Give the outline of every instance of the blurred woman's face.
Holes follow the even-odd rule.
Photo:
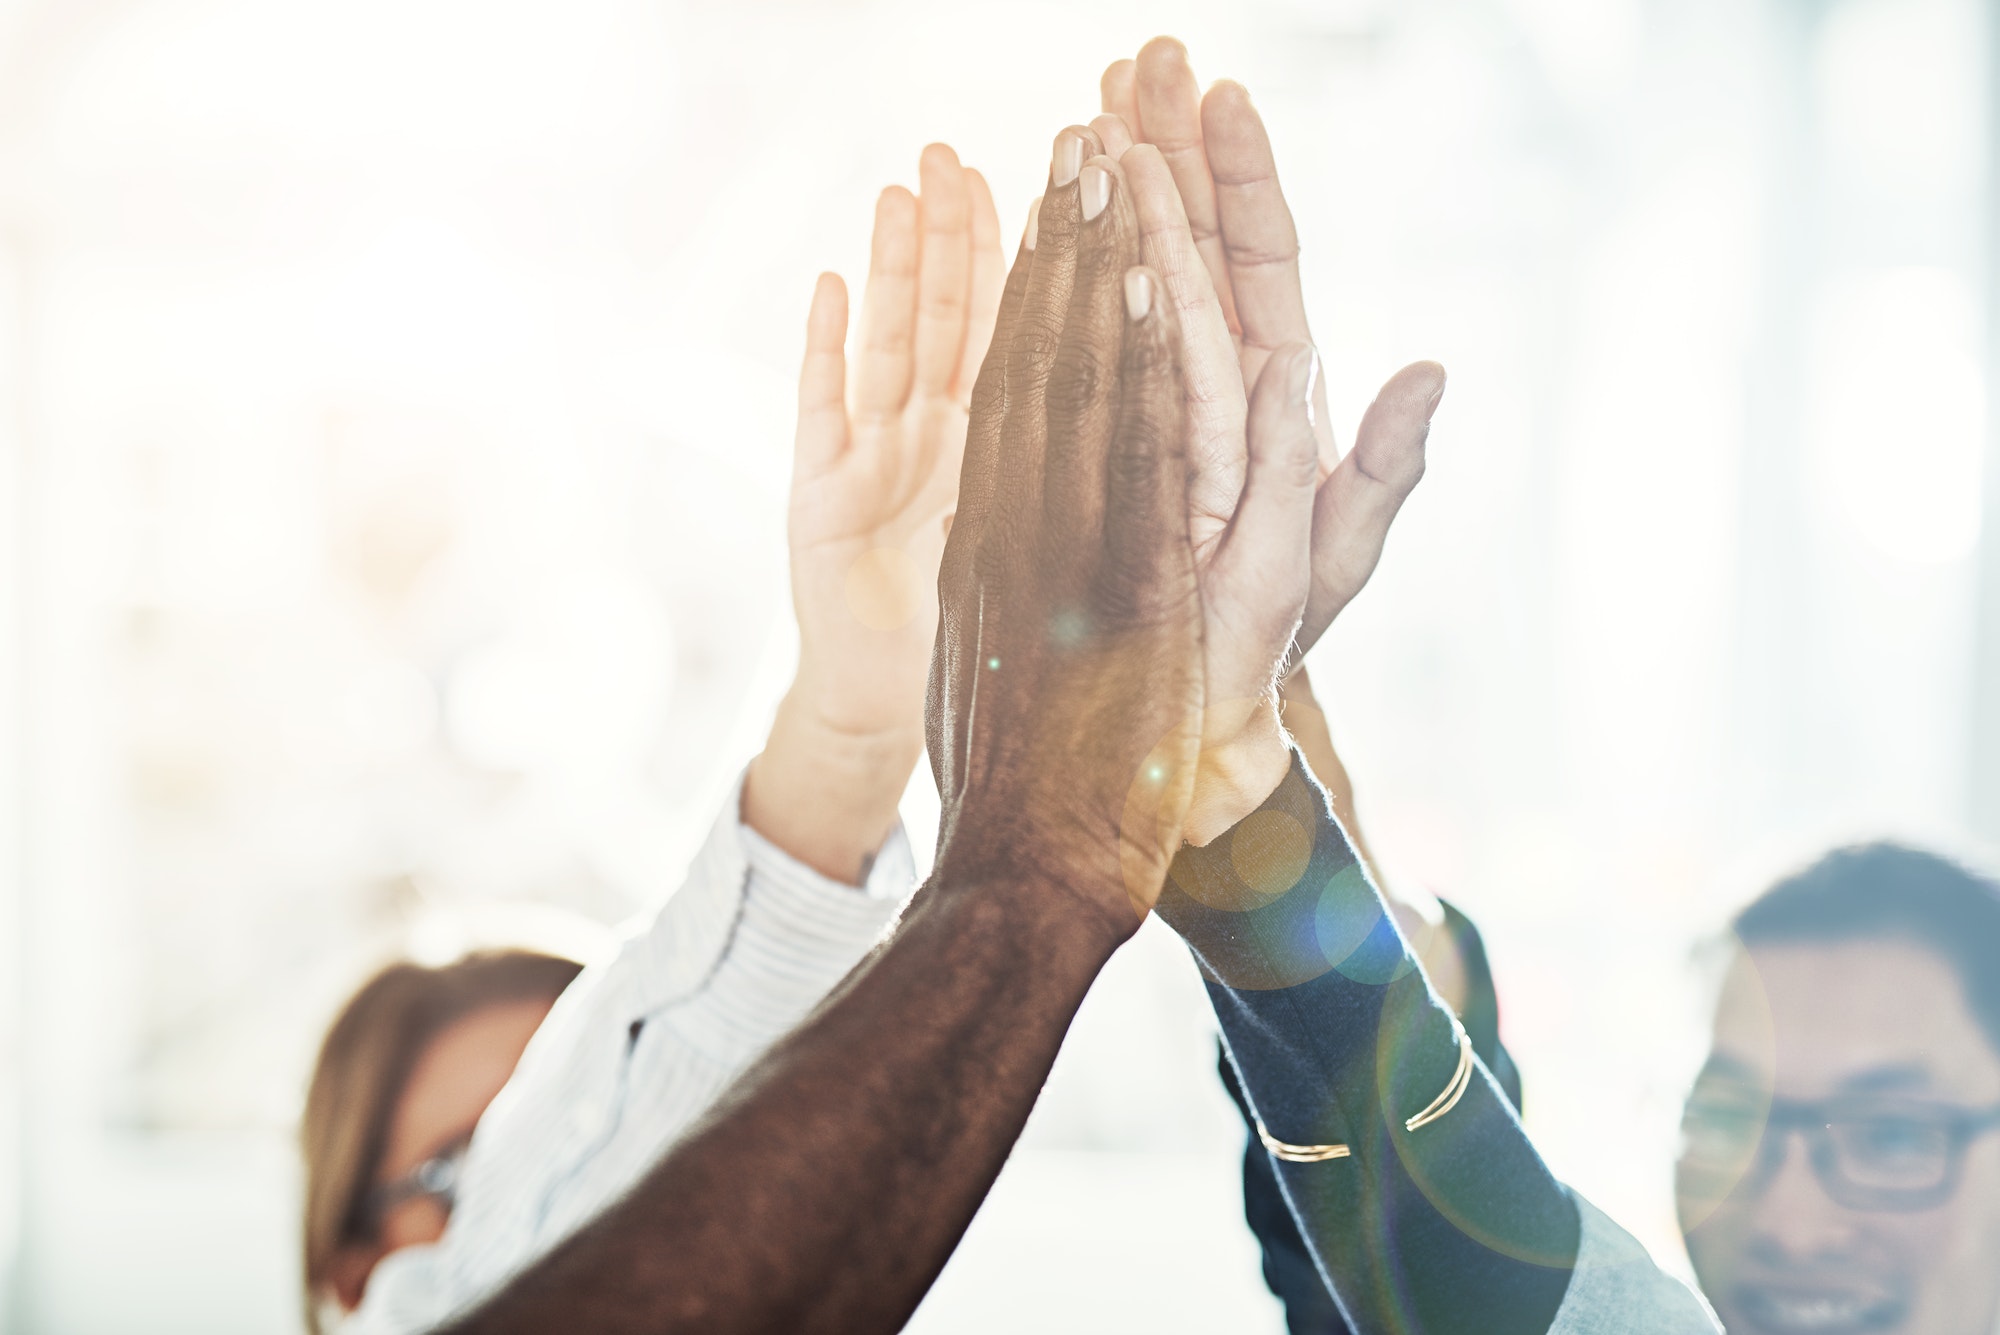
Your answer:
[[[373,1188],[404,1181],[430,1160],[463,1143],[514,1070],[528,1042],[553,1005],[553,997],[496,1003],[465,1015],[437,1035],[419,1057],[395,1107]],[[375,1242],[342,1258],[335,1277],[336,1297],[349,1311],[359,1303],[369,1274],[382,1257],[403,1247],[434,1242],[442,1236],[448,1219],[448,1206],[434,1195],[410,1194],[384,1210]]]

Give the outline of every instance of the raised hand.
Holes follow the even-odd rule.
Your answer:
[[[1309,551],[1318,460],[1310,409],[1317,368],[1310,346],[1298,345],[1267,361],[1249,404],[1226,332],[1179,207],[1176,189],[1156,148],[1127,148],[1121,161],[1134,203],[1142,254],[1174,268],[1160,271],[1167,292],[1182,291],[1177,306],[1186,378],[1190,542],[1203,609],[1204,691],[1197,779],[1183,833],[1199,845],[1230,827],[1276,786],[1288,763],[1274,685],[1304,608],[1310,581]],[[1058,156],[1095,153],[1101,142],[1095,131],[1072,129],[1058,144]],[[1111,124],[1112,139],[1101,146],[1118,147],[1118,126]]]
[[[878,198],[870,270],[851,378],[845,347],[848,296],[837,275],[821,275],[809,315],[788,526],[794,606],[801,640],[799,670],[745,789],[744,817],[769,839],[829,875],[853,880],[894,822],[896,804],[922,746],[923,692],[937,618],[936,573],[955,499],[972,385],[989,342],[1005,273],[997,220],[987,183],[943,144],[926,147],[920,163],[921,198],[892,186]]]
[[[1192,786],[1202,689],[1202,615],[1188,530],[1186,440],[1177,326],[1155,275],[1134,267],[1137,228],[1117,166],[1064,140],[1039,217],[1007,283],[1003,326],[978,378],[960,500],[940,572],[941,618],[926,721],[946,811],[935,872],[884,943],[797,1029],[774,1045],[616,1204],[513,1279],[500,1296],[452,1328],[463,1335],[553,1330],[883,1332],[902,1330],[1008,1156],[1080,1003],[1105,963],[1160,895]]]
[[[1195,773],[1203,692],[1202,615],[1188,525],[1186,443],[1178,325],[1156,275],[1139,268],[1136,221],[1120,171],[1084,130],[1058,136],[1048,188],[1008,281],[995,346],[978,379],[959,502],[939,581],[944,605],[929,692],[930,753],[944,805],[938,877],[952,883],[1024,882],[1075,897],[1116,933],[1130,933],[1155,901],[1180,838]]]
[[[1299,276],[1297,232],[1283,197],[1265,129],[1242,86],[1220,82],[1203,98],[1179,42],[1163,37],[1105,71],[1102,88],[1106,112],[1092,127],[1120,157],[1132,186],[1145,261],[1159,271],[1181,314],[1195,476],[1190,488],[1198,555],[1228,530],[1237,512],[1258,433],[1259,405],[1282,397],[1245,399],[1273,369],[1311,364],[1307,417],[1315,452],[1309,567],[1310,582],[1295,633],[1280,655],[1280,670],[1293,667],[1372,574],[1395,514],[1422,474],[1428,423],[1445,386],[1442,368],[1420,362],[1393,376],[1364,416],[1353,449],[1342,457],[1335,445],[1307,322]],[[1218,833],[1262,798],[1255,785],[1282,772],[1273,757],[1274,710],[1250,712],[1236,742],[1223,735],[1234,722],[1232,711],[1213,710],[1198,808],[1213,815],[1190,823],[1196,835]],[[1248,598],[1268,599],[1268,580],[1203,580],[1212,622]],[[1268,563],[1286,559],[1274,544],[1258,543]],[[1246,651],[1235,673],[1249,672],[1252,658]],[[1238,674],[1229,690],[1252,685]]]

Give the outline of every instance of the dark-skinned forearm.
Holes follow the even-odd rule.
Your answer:
[[[643,1331],[893,1331],[901,1328],[947,1259],[1017,1138],[1078,1004],[1120,938],[1108,923],[1087,922],[1072,898],[1058,891],[1011,881],[975,886],[936,885],[920,892],[890,942],[865,961],[808,1022],[768,1052],[624,1199],[511,1283],[498,1298],[452,1329],[467,1335],[582,1329],[614,1335]]]

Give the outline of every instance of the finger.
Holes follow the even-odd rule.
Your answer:
[[[1106,630],[1155,619],[1163,608],[1197,595],[1188,533],[1184,403],[1179,371],[1180,338],[1175,316],[1157,276],[1142,266],[1127,271],[1123,293],[1127,315],[1121,359],[1119,415],[1108,458],[1103,542],[1105,556],[1093,598],[1093,619]]]
[[[1102,111],[1119,116],[1136,139],[1143,139],[1144,135],[1140,120],[1137,90],[1137,62],[1128,59],[1115,62],[1105,70],[1100,83]]]
[[[940,143],[925,147],[920,162],[922,229],[918,279],[913,388],[920,397],[942,397],[948,394],[965,347],[970,296],[971,258],[971,205],[964,171],[954,151]]]
[[[1183,44],[1170,37],[1159,37],[1142,47],[1137,64],[1136,87],[1144,140],[1157,146],[1167,161],[1181,195],[1197,248],[1209,271],[1229,327],[1237,329],[1232,273],[1224,249],[1216,195],[1204,141],[1200,93]]]
[[[1247,343],[1266,348],[1310,340],[1298,262],[1299,242],[1292,215],[1283,195],[1266,129],[1242,85],[1222,80],[1202,99],[1201,118],[1238,325]]]
[[[1092,119],[1090,127],[1103,145],[1105,154],[1115,160],[1121,159],[1126,151],[1133,146],[1135,139],[1126,122],[1116,114],[1104,113]]]
[[[1013,323],[1006,351],[1005,408],[1010,424],[1009,449],[997,457],[994,486],[995,519],[1028,524],[1039,509],[1047,431],[1046,389],[1062,334],[1073,281],[1081,216],[1077,181],[1083,162],[1098,153],[1100,147],[1091,131],[1072,125],[1056,137],[1048,186],[1036,215],[1034,258],[1018,317]]]
[[[1078,552],[1091,550],[1103,523],[1105,460],[1119,398],[1119,361],[1125,321],[1124,275],[1138,260],[1136,221],[1116,163],[1107,155],[1092,158],[1082,169],[1078,185],[1081,221],[1072,291],[1048,391],[1048,451],[1044,497],[1046,532],[1063,535],[1063,542],[1047,549],[1073,568]]]
[[[971,276],[966,332],[959,365],[953,376],[952,395],[962,402],[968,402],[981,365],[991,341],[1007,275],[998,217],[991,191],[982,175],[972,168],[963,169],[970,205]]]
[[[1381,390],[1365,414],[1353,448],[1319,487],[1315,505],[1312,544],[1313,584],[1299,638],[1300,653],[1307,651],[1341,610],[1359,593],[1378,563],[1392,521],[1423,474],[1429,424],[1445,388],[1445,370],[1434,362],[1420,362],[1398,372]]]
[[[919,253],[917,200],[905,188],[891,185],[878,196],[869,275],[864,295],[859,359],[857,364],[854,403],[856,415],[865,419],[892,416],[903,408],[910,391]]]
[[[1283,348],[1266,362],[1250,399],[1247,470],[1240,502],[1212,563],[1202,578],[1205,611],[1213,622],[1208,638],[1236,649],[1243,674],[1241,680],[1214,683],[1223,698],[1255,698],[1263,693],[1290,643],[1308,595],[1312,532],[1319,473],[1312,404],[1320,363],[1310,344]]]
[[[822,273],[817,280],[808,317],[806,345],[799,381],[799,407],[795,449],[795,473],[803,477],[817,473],[836,461],[847,445],[847,418],[845,400],[846,366],[844,348],[847,319],[847,288],[837,274]]]
[[[1140,236],[1140,259],[1158,276],[1175,310],[1182,335],[1182,373],[1187,395],[1191,477],[1190,502],[1198,554],[1216,542],[1235,509],[1243,478],[1245,393],[1237,352],[1208,269],[1198,253],[1169,167],[1157,147],[1140,144],[1120,164],[1131,195]]]

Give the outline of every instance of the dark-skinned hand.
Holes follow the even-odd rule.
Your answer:
[[[1186,445],[1179,328],[1155,275],[1138,267],[1138,229],[1122,173],[1084,130],[1059,135],[1048,188],[1006,285],[994,342],[975,387],[960,495],[940,575],[941,620],[928,697],[928,745],[944,808],[937,867],[943,880],[1024,879],[1070,895],[1117,930],[1129,932],[1152,906],[1177,846],[1195,774],[1203,697],[1201,605],[1188,529]]]

